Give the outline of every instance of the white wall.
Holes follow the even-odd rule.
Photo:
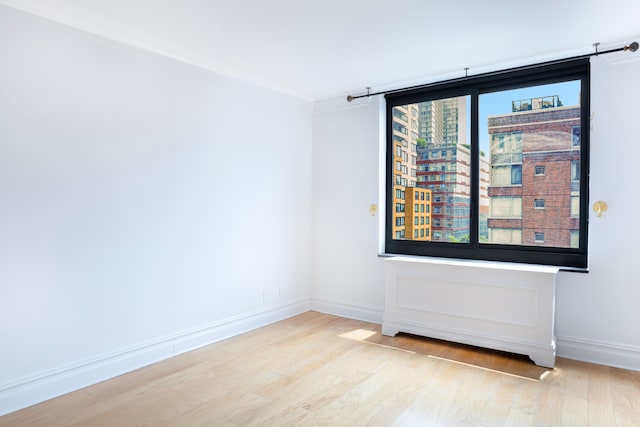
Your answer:
[[[310,281],[311,160],[312,106],[307,102],[189,67],[5,8],[0,6],[0,298],[0,414],[165,357],[309,309]]]
[[[316,103],[313,119],[313,161],[312,306],[316,310],[380,323],[384,302],[384,260],[379,258],[380,216],[383,211],[379,170],[382,154],[380,148],[380,99],[374,98],[349,104],[343,98]],[[373,203],[379,207],[376,216],[371,215],[369,209]]]
[[[627,60],[613,62],[613,56],[595,58],[592,67],[592,110],[594,114],[591,151],[591,201],[604,200],[609,204],[609,211],[602,220],[591,215],[590,230],[590,270],[589,274],[561,272],[557,282],[556,328],[559,355],[579,359],[640,370],[640,329],[638,325],[638,306],[640,295],[636,271],[640,252],[634,230],[640,210],[640,200],[636,197],[633,162],[640,157],[640,134],[637,127],[640,87],[636,82],[640,72],[640,53],[615,56]],[[381,322],[384,302],[384,278],[382,260],[376,256],[378,248],[377,226],[368,215],[367,207],[380,192],[378,134],[384,99],[376,99],[365,105],[350,106],[343,99],[318,104],[314,114],[313,169],[313,297],[313,307],[336,314]]]
[[[590,272],[586,274],[561,273],[558,280],[557,327],[559,354],[569,357],[640,370],[640,319],[639,315],[640,289],[637,270],[640,254],[636,233],[640,201],[634,180],[636,167],[634,163],[640,156],[640,133],[638,129],[640,90],[637,79],[640,74],[640,52],[592,58],[591,108],[592,112],[590,202],[602,200],[608,203],[609,209],[601,219],[592,210],[590,215],[589,258]]]

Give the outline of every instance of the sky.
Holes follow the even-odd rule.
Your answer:
[[[511,113],[512,100],[516,100],[557,95],[564,106],[579,105],[580,87],[580,80],[536,86],[505,91],[495,92],[481,95],[479,99],[480,110],[479,125],[480,149],[488,154],[489,150],[488,145],[487,118],[492,115]],[[470,111],[469,105],[467,111]],[[470,129],[470,123],[467,128]],[[470,137],[466,140],[470,141]]]

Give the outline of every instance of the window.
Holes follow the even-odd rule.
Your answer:
[[[572,161],[571,164],[571,180],[574,181],[579,181],[580,179],[580,163],[577,161]]]
[[[578,196],[571,196],[571,201],[570,214],[572,218],[579,218],[580,212],[580,197]],[[576,239],[572,237],[572,242]],[[572,247],[575,247],[573,243],[572,243]]]
[[[491,180],[493,185],[518,185],[522,184],[522,169],[521,165],[498,165],[496,166],[492,166],[491,171]]]
[[[511,184],[513,185],[517,185],[522,184],[522,166],[520,165],[513,165],[511,168]]]
[[[579,126],[574,126],[572,129],[572,146],[575,147],[579,147],[580,145],[580,136],[581,130]]]
[[[522,199],[515,197],[501,197],[490,197],[490,218],[507,218],[511,217],[518,218],[522,218]]]
[[[398,239],[394,209],[387,207],[385,246],[386,253],[555,265],[572,269],[587,268],[588,166],[589,134],[589,59],[579,59],[503,71],[437,83],[387,94],[387,206],[394,207],[394,170],[402,171],[413,164],[417,171],[415,197],[416,212],[432,212],[430,240],[414,240],[415,232]],[[399,158],[395,156],[394,133],[403,134],[404,128],[419,135],[417,143],[411,146],[398,167]],[[398,117],[402,111],[419,111],[415,121],[401,122]]]

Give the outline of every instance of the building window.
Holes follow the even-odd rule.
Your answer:
[[[578,161],[572,161],[571,164],[571,180],[574,181],[580,181],[580,162]]]
[[[580,147],[580,136],[581,130],[580,126],[574,126],[572,129],[572,146],[575,147]]]
[[[511,168],[511,184],[513,185],[517,185],[522,184],[522,166],[520,165],[513,165]]]
[[[570,234],[571,242],[571,247],[576,248],[580,247],[579,246],[579,230],[571,230]]]
[[[520,245],[522,242],[522,234],[520,229],[500,228],[493,228],[489,230],[489,237],[492,242],[497,243],[511,245]]]
[[[578,218],[580,214],[580,197],[578,196],[571,196],[571,201],[570,214],[572,218]],[[572,247],[575,247],[573,243],[572,242]],[[572,241],[573,242],[573,238]]]
[[[519,197],[490,197],[490,216],[493,218],[522,218],[522,199]]]
[[[491,181],[493,185],[518,185],[522,184],[522,165],[497,165],[491,167]]]
[[[387,214],[385,248],[386,253],[555,265],[572,269],[585,269],[587,265],[588,188],[585,178],[588,174],[589,127],[589,62],[587,58],[473,76],[387,94]],[[394,195],[393,178],[395,170],[402,171],[415,161],[417,171],[416,200],[421,200],[419,212],[433,212],[431,240],[412,241],[395,239]],[[394,131],[402,135],[403,126],[419,134],[398,168],[394,147]],[[419,111],[414,123],[400,122],[395,111]],[[543,175],[549,179],[533,179]],[[545,205],[548,198],[551,208]]]

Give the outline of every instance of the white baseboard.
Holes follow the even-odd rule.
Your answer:
[[[382,307],[335,300],[315,295],[311,300],[305,298],[218,321],[211,324],[127,348],[91,359],[82,361],[8,383],[0,384],[0,416],[114,377],[174,356],[311,310],[348,318],[381,324],[384,311]],[[640,348],[568,337],[557,337],[557,356],[615,367],[640,371]]]
[[[333,299],[314,295],[311,301],[311,309],[319,312],[347,318],[381,324],[382,322],[384,311],[383,307],[379,307],[370,305],[334,300]]]
[[[631,370],[640,371],[640,348],[605,342],[601,342],[570,337],[557,336],[557,355],[561,357]]]
[[[287,303],[220,320],[204,326],[184,331],[162,338],[126,348],[88,360],[85,360],[55,369],[0,385],[0,416],[88,386],[200,347],[309,311],[311,307],[309,297],[296,300],[292,300]]]

